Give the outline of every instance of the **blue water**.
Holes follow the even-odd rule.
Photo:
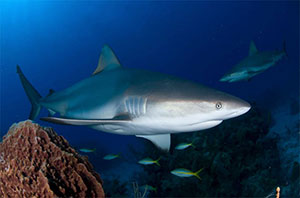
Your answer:
[[[145,69],[174,75],[201,83],[237,96],[247,101],[254,102],[270,110],[299,96],[299,2],[295,1],[234,2],[236,1],[208,2],[203,1],[195,2],[112,2],[82,1],[78,2],[66,1],[31,2],[27,1],[0,1],[1,41],[1,116],[1,137],[5,134],[12,123],[27,119],[30,111],[31,106],[27,98],[16,73],[16,64],[20,65],[25,75],[43,97],[47,95],[50,88],[57,90],[63,89],[82,79],[90,76],[96,67],[102,46],[107,43],[113,48],[121,63],[124,67]],[[113,135],[78,126],[64,126],[51,124],[37,120],[41,125],[53,127],[58,133],[62,135],[73,145],[77,147],[96,147],[100,154],[124,151],[128,150],[128,145],[139,147],[144,143],[134,137]],[[248,55],[249,44],[252,39],[259,50],[273,50],[282,48],[283,41],[286,41],[288,58],[281,61],[274,67],[255,77],[249,82],[224,83],[219,81],[220,77],[239,61]],[[105,169],[96,163],[94,165],[97,170]],[[43,111],[41,116],[46,116],[47,112]],[[111,166],[103,163],[105,167]]]

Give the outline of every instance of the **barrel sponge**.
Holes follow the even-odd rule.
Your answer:
[[[102,181],[99,175],[94,171],[92,166],[87,159],[79,155],[62,136],[58,136],[51,128],[45,128],[29,121],[25,121],[12,125],[0,144],[0,197],[45,197],[105,197],[102,185]]]

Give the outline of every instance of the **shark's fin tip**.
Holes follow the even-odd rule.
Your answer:
[[[106,44],[105,44],[102,49],[101,54],[99,58],[98,65],[96,69],[93,73],[93,75],[97,74],[104,70],[107,70],[120,67],[121,65],[117,57],[110,46]]]
[[[169,151],[171,142],[171,138],[170,134],[159,134],[157,135],[136,135],[136,137],[139,137],[144,138],[149,140],[156,146],[160,149],[167,152]]]

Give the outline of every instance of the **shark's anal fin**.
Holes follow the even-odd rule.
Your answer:
[[[121,65],[117,57],[114,53],[112,49],[107,45],[105,45],[102,49],[98,64],[97,68],[96,69],[93,73],[93,75],[97,74],[104,70],[107,70],[115,68],[121,67]]]
[[[126,119],[75,119],[67,118],[49,117],[44,117],[39,119],[41,119],[41,120],[58,124],[73,125],[90,125],[107,124],[113,124],[120,123],[129,122],[132,120]]]
[[[144,138],[149,140],[155,145],[162,150],[166,151],[168,152],[170,148],[171,141],[171,137],[170,134],[160,134],[156,135],[136,135],[136,137],[139,137]]]
[[[249,51],[249,56],[251,56],[257,53],[258,51],[254,42],[252,41],[250,42]]]

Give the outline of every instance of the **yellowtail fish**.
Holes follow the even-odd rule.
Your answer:
[[[195,148],[196,147],[192,144],[194,143],[181,143],[179,144],[174,148],[178,150],[183,150],[189,147],[191,147]]]
[[[152,191],[155,191],[156,193],[157,189],[158,188],[152,187],[154,186],[148,185],[147,184],[140,187],[142,190]]]
[[[201,180],[200,175],[199,177],[199,173],[204,169],[202,168],[196,172],[193,172],[187,169],[181,168],[177,168],[179,169],[176,169],[170,172],[174,175],[181,177],[190,177],[194,176]]]
[[[112,160],[120,157],[120,154],[109,154],[105,156],[102,158],[105,160]]]
[[[91,153],[96,151],[96,148],[90,149],[86,148],[82,148],[78,150],[85,153]]]
[[[159,161],[161,157],[160,157],[156,160],[154,160],[150,158],[145,158],[137,162],[140,164],[147,165],[157,164],[159,166],[161,165],[157,162]]]

